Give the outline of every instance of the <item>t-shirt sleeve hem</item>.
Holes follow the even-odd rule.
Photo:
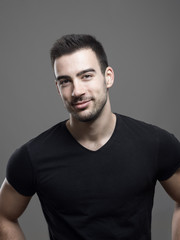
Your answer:
[[[171,172],[170,170],[166,175],[167,176],[158,177],[158,181],[164,181],[169,179],[178,169],[179,167],[180,169],[180,162],[178,162],[176,166],[175,164],[175,166],[172,170],[171,168]]]
[[[6,178],[8,182],[11,186],[12,187],[13,187],[15,191],[16,191],[20,194],[24,196],[29,197],[33,196],[35,194],[33,191],[32,193],[23,191],[19,188],[17,187],[19,186],[15,186],[15,185],[7,175]]]
[[[34,176],[33,167],[30,160],[26,145],[23,145],[23,146],[17,149],[11,156],[8,162],[6,170],[6,179],[15,190],[22,195],[27,196],[32,196],[35,192],[36,188],[35,187],[35,183]]]

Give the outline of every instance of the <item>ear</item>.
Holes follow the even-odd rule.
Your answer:
[[[105,74],[106,85],[108,89],[113,85],[114,81],[114,72],[112,68],[113,67],[108,66],[106,69]]]

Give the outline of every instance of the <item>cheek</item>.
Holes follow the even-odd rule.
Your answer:
[[[93,87],[92,93],[93,91],[95,94],[102,95],[105,93],[107,88],[106,89],[106,85],[104,81],[102,83],[97,85],[97,84],[94,86]]]
[[[69,88],[65,88],[60,90],[60,95],[63,101],[69,101],[71,98],[71,89]]]

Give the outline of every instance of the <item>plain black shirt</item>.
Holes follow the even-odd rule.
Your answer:
[[[22,195],[29,196],[37,193],[49,228],[50,240],[57,240],[151,240],[151,214],[153,203],[155,185],[157,180],[161,181],[169,178],[180,166],[180,144],[174,136],[166,131],[152,125],[121,115],[116,114],[117,118],[116,127],[109,141],[97,151],[92,151],[87,149],[78,143],[72,136],[66,128],[65,121],[58,124],[22,146],[12,155],[8,163],[7,170],[7,179],[12,186]]]

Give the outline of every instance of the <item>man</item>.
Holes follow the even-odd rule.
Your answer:
[[[174,136],[159,128],[121,115],[112,113],[109,97],[109,88],[114,84],[114,71],[108,64],[106,55],[101,44],[94,37],[87,35],[67,35],[56,41],[51,50],[51,58],[56,80],[56,85],[63,102],[69,113],[69,119],[59,123],[22,146],[12,155],[8,163],[6,178],[2,186],[0,196],[0,240],[23,240],[24,236],[18,223],[18,218],[24,211],[33,195],[37,192],[48,226],[51,240],[69,239],[100,240],[111,239],[126,240],[151,240],[151,215],[155,184],[158,179],[170,196],[176,201],[177,205],[173,218],[173,240],[180,240],[180,215],[179,211],[180,197],[180,150],[180,144]]]

